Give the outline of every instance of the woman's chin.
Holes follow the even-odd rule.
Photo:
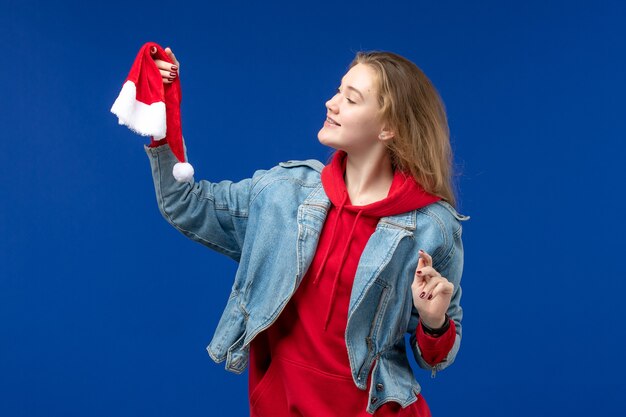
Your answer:
[[[346,150],[345,147],[333,140],[333,138],[331,135],[327,135],[328,131],[326,133],[324,128],[322,128],[318,133],[318,141],[323,145],[331,148],[335,150]]]
[[[317,138],[318,136],[318,141],[322,144],[327,146],[331,146],[327,136],[325,135],[324,128],[322,128],[318,133]]]

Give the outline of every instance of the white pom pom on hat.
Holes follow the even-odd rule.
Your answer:
[[[180,108],[182,97],[179,76],[170,84],[163,84],[161,73],[153,59],[155,58],[171,63],[169,56],[159,45],[153,42],[147,42],[141,48],[137,55],[122,89],[110,110],[119,118],[119,124],[126,125],[133,131],[143,136],[152,136],[153,141],[165,139],[173,153],[179,161],[173,168],[173,175],[178,182],[189,182],[193,177],[194,171],[192,166],[186,161],[186,154],[181,125]],[[156,49],[156,53],[151,53],[152,48]]]
[[[174,165],[173,170],[173,175],[176,180],[180,182],[190,182],[193,177],[194,173],[194,169],[193,169],[192,165],[186,162],[179,162]]]

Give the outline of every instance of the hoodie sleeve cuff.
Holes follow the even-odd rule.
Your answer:
[[[452,348],[456,337],[455,324],[453,320],[450,320],[450,326],[445,333],[437,337],[426,334],[422,326],[421,321],[418,322],[416,333],[417,343],[420,349],[423,358],[429,365],[433,366],[444,360]]]
[[[167,144],[167,140],[165,138],[160,140],[155,140],[154,137],[151,137],[151,140],[149,145],[148,146],[148,147],[153,148],[161,146]]]

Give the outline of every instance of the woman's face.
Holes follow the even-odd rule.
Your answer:
[[[327,118],[318,134],[318,139],[322,144],[351,153],[355,152],[362,153],[381,143],[378,137],[383,128],[379,115],[378,93],[376,85],[376,73],[372,68],[364,64],[357,64],[346,73],[336,94],[326,102]]]

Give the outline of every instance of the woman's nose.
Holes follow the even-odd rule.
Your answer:
[[[326,108],[330,111],[334,113],[338,112],[337,111],[336,100],[335,101],[336,96],[334,96],[326,102]]]

